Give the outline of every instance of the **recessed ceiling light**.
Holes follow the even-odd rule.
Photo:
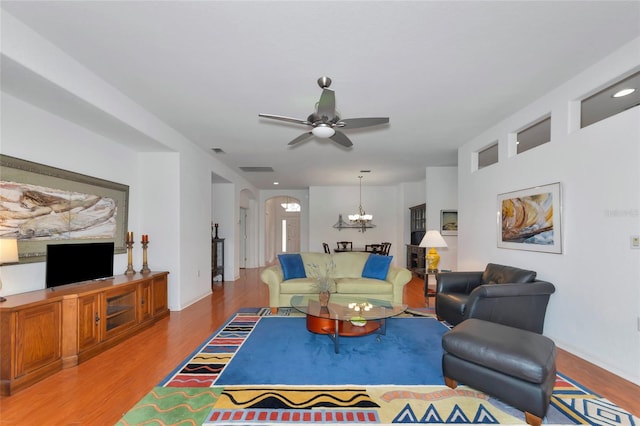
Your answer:
[[[612,97],[617,98],[626,96],[634,92],[635,92],[636,89],[634,88],[627,88],[619,91],[612,95]]]
[[[277,182],[273,182],[273,185],[279,185],[279,182],[275,181]]]

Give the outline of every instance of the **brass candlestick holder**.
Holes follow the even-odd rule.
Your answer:
[[[128,252],[128,266],[125,272],[125,275],[131,275],[135,273],[135,271],[133,268],[133,262],[132,253],[133,241],[126,241],[126,244]]]
[[[140,272],[142,273],[146,273],[150,272],[150,268],[148,266],[147,256],[148,238],[147,240],[143,239],[141,242],[143,250],[143,263],[142,268]]]

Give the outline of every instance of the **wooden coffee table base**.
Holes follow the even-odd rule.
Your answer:
[[[349,321],[344,321],[335,319],[325,318],[307,315],[306,322],[308,331],[318,334],[324,334],[329,336],[334,342],[335,348],[335,352],[339,354],[339,337],[355,337],[367,335],[376,332],[381,335],[385,335],[385,320],[368,320],[364,326],[355,326]]]

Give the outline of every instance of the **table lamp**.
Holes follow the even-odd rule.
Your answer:
[[[447,247],[445,240],[437,230],[429,230],[425,235],[419,245],[421,247],[430,248],[425,256],[428,266],[427,273],[434,273],[438,271],[438,264],[441,256],[437,253],[436,247]]]
[[[17,244],[17,239],[13,238],[0,238],[0,265],[15,263],[19,262],[19,258]],[[6,298],[0,296],[0,302],[6,301]],[[2,282],[0,278],[0,290],[2,287]]]

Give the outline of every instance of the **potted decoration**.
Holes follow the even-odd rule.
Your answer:
[[[321,307],[327,307],[330,297],[331,292],[335,291],[335,281],[332,277],[335,270],[335,265],[332,259],[331,261],[322,266],[313,263],[307,265],[310,276],[315,278],[314,288],[318,291],[318,296]]]

